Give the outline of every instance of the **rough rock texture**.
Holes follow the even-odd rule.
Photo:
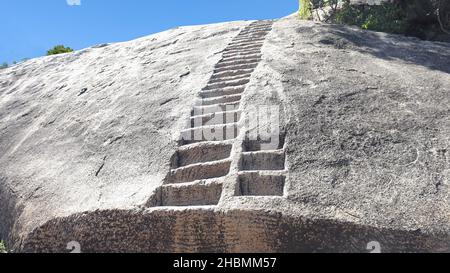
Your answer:
[[[179,28],[127,43],[98,46],[71,54],[36,59],[0,72],[0,234],[15,251],[63,252],[70,241],[78,241],[85,252],[162,252],[183,251],[246,252],[253,251],[364,252],[369,241],[378,241],[386,252],[450,251],[449,147],[450,139],[450,45],[364,31],[353,28],[301,21],[292,16],[273,22],[235,22],[215,25]],[[256,105],[278,106],[280,119],[279,144],[266,150],[260,141],[247,140],[242,125],[246,114]],[[194,141],[179,138],[194,134],[198,123],[221,129],[226,122],[211,122],[211,115],[219,115],[211,106],[232,104],[238,108],[220,110],[233,115],[231,137],[224,141],[205,139]],[[196,109],[209,111],[198,115]]]
[[[169,167],[170,158],[176,144],[174,140],[184,126],[184,120],[201,86],[206,84],[214,66],[220,58],[220,53],[246,23],[237,22],[210,26],[183,27],[130,42],[93,47],[75,53],[36,59],[0,72],[0,203],[0,232],[16,249],[20,248],[20,240],[35,228],[56,217],[65,217],[79,212],[109,209],[132,208],[144,203],[161,183]]]

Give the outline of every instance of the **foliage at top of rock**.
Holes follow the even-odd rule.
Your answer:
[[[308,0],[299,0],[300,8],[299,12],[300,18],[305,19],[309,19],[311,16],[311,6],[312,6],[310,1]]]
[[[312,14],[321,13],[314,17],[320,20],[329,21],[342,24],[355,25],[364,29],[391,33],[402,34],[419,38],[425,40],[450,41],[450,1],[432,0],[392,0],[388,1],[346,0],[303,0],[302,2],[307,2],[310,4],[303,4],[301,8],[301,12],[305,13],[304,9],[313,9]]]
[[[406,13],[399,7],[390,3],[384,3],[380,5],[376,5],[367,7],[355,6],[351,5],[350,1],[346,1],[342,7],[336,14],[335,21],[339,23],[359,26],[364,29],[399,34],[405,34],[407,27]]]
[[[73,52],[73,49],[69,47],[65,47],[64,45],[58,45],[47,51],[47,55],[49,56],[51,55],[55,55],[64,53],[68,53]]]
[[[3,241],[0,241],[0,254],[6,253],[7,251]]]

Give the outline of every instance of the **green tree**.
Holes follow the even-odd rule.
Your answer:
[[[47,56],[60,54],[64,53],[68,53],[73,52],[73,49],[69,47],[65,47],[64,45],[58,45],[47,51]]]
[[[9,64],[8,66],[8,63],[5,62],[0,65],[0,69],[3,69],[8,68]]]
[[[7,250],[5,246],[3,241],[0,241],[0,254],[5,253],[7,253]]]
[[[299,12],[300,18],[304,19],[308,19],[311,17],[312,13],[312,6],[310,0],[299,0],[300,8]]]

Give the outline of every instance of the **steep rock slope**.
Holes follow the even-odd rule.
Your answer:
[[[65,251],[68,242],[78,241],[84,251],[132,252],[201,251],[245,252],[250,251],[324,251],[365,252],[369,241],[379,241],[383,251],[450,251],[449,154],[450,44],[424,42],[403,37],[363,31],[352,28],[300,21],[292,16],[272,22],[240,22],[176,29],[132,42],[96,47],[68,55],[37,59],[0,72],[0,148],[2,152],[0,167],[1,234],[18,251]],[[259,139],[249,141],[245,124],[256,105],[278,107],[279,127],[273,134],[278,139],[277,146],[266,148]],[[218,131],[225,126],[232,132],[224,139],[191,139],[199,125]],[[231,122],[209,122],[221,113],[232,114]]]
[[[75,213],[100,209],[132,208],[145,202],[162,181],[169,167],[170,156],[176,145],[174,141],[184,126],[189,107],[195,103],[197,91],[206,83],[215,64],[220,58],[220,52],[247,23],[236,22],[211,26],[183,27],[129,42],[92,47],[75,53],[36,59],[0,72],[0,203],[0,233],[16,246],[21,237],[53,218],[67,216]]]

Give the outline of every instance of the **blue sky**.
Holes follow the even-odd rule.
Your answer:
[[[178,26],[203,24],[246,19],[270,19],[282,17],[295,12],[298,8],[298,0],[150,0],[81,0],[81,5],[69,5],[68,2],[80,0],[0,0],[1,21],[0,44],[0,63],[46,55],[46,50],[58,44],[63,44],[78,50],[98,43],[125,41],[169,29]]]

